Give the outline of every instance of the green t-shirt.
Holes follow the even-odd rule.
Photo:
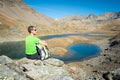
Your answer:
[[[28,36],[27,36],[25,41],[26,51],[25,51],[27,55],[32,55],[36,53],[37,52],[36,49],[36,44],[38,44],[41,40],[38,38],[34,36],[30,35]]]

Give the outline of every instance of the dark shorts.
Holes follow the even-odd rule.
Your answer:
[[[27,55],[25,56],[29,59],[35,59],[40,60],[41,58],[40,59],[40,55],[37,54],[39,53],[36,53],[32,55]]]

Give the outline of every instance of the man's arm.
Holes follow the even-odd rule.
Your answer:
[[[43,41],[38,42],[42,45],[47,46],[48,44],[44,41]]]

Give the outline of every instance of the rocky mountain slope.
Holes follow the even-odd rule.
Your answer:
[[[110,22],[120,18],[120,12],[108,12],[102,15],[98,16],[97,16],[93,14],[89,14],[88,16],[79,15],[75,15],[69,16],[59,19],[58,18],[59,26],[63,28],[64,28],[64,29],[69,31],[69,30],[76,32],[80,33],[81,32],[88,32],[98,30],[100,28],[102,28],[100,27],[105,25],[103,24],[109,24]],[[118,21],[117,25],[119,23]]]
[[[14,39],[26,37],[24,36],[27,35],[27,29],[28,25],[33,25],[37,26],[38,30],[38,34],[46,34],[50,32],[49,27],[52,31],[56,31],[53,29],[52,29],[54,26],[54,20],[51,18],[37,12],[35,10],[24,3],[23,0],[0,0],[0,35],[1,39],[7,39],[12,38]]]

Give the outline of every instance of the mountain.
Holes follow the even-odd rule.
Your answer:
[[[108,12],[102,15],[98,16],[97,16],[93,14],[89,14],[88,16],[76,15],[69,16],[59,19],[58,20],[59,26],[62,28],[64,28],[64,30],[68,30],[72,32],[73,31],[79,33],[83,32],[87,32],[94,31],[100,28],[101,26],[102,28],[104,24],[109,24],[109,22],[116,20],[120,18],[120,12]],[[118,22],[119,24],[119,19]]]
[[[104,14],[97,17],[98,20],[111,20],[120,18],[120,12],[108,12]]]
[[[88,19],[93,19],[97,18],[97,16],[93,14],[89,14],[87,18]]]
[[[24,36],[27,35],[27,28],[29,25],[33,25],[37,26],[38,32],[38,34],[44,35],[45,34],[49,34],[49,29],[50,28],[53,28],[54,24],[54,19],[53,19],[42,14],[37,12],[32,8],[24,3],[23,0],[0,0],[0,38],[2,39],[6,39],[7,37],[15,39],[22,38],[26,37]],[[50,27],[48,28],[46,27]]]
[[[37,12],[33,9],[25,4],[22,0],[1,0],[0,3],[0,12],[1,10],[0,14],[6,16],[10,18],[12,18],[16,20],[21,20],[31,23],[35,23],[33,22],[37,23],[41,23],[46,22],[46,24],[49,24],[53,21],[52,18],[50,18],[44,15]]]
[[[61,34],[70,33],[82,33],[94,31],[100,29],[102,32],[103,30],[101,29],[110,30],[109,23],[110,25],[111,21],[115,23],[114,24],[114,25],[119,23],[119,20],[116,19],[119,19],[120,17],[120,12],[108,12],[102,15],[98,16],[97,16],[93,14],[86,15],[82,15],[76,14],[78,15],[67,16],[63,18],[59,19],[56,20],[45,15],[37,12],[32,8],[23,2],[23,0],[0,0],[0,41],[11,41],[25,39],[25,36],[28,35],[27,28],[29,25],[33,25],[37,27],[38,36],[51,35]],[[117,20],[117,21],[114,22],[114,20]],[[104,26],[106,27],[103,27]]]
[[[78,15],[73,15],[62,18],[58,19],[61,21],[64,21],[77,20],[92,19],[95,19],[99,21],[100,20],[104,20],[102,21],[108,20],[112,20],[120,18],[120,12],[107,12],[101,15],[97,16],[93,14],[86,15],[82,15],[76,14]]]

